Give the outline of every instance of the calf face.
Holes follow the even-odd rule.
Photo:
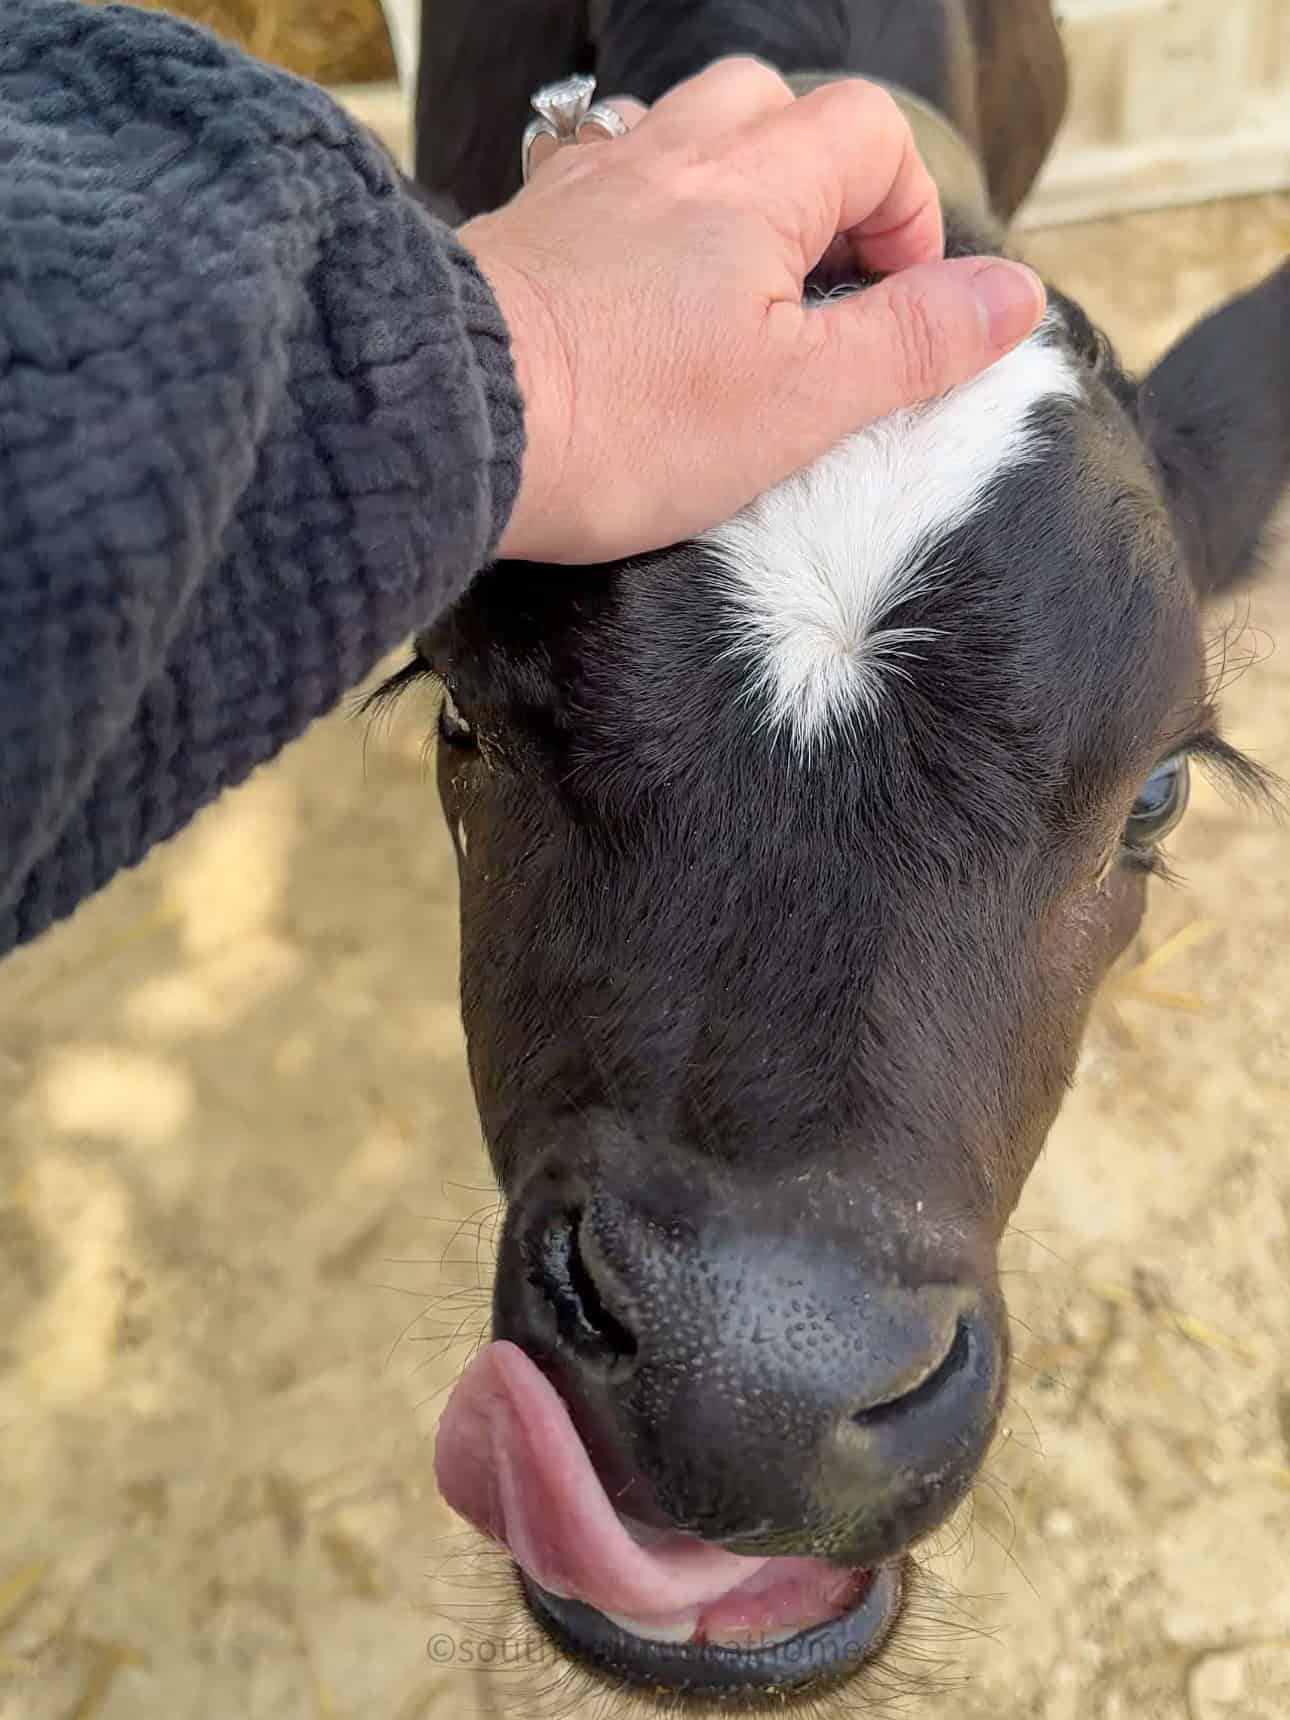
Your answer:
[[[1020,350],[942,401],[873,426],[700,541],[591,571],[504,564],[484,573],[399,679],[430,672],[443,682],[438,778],[462,879],[462,1001],[480,1117],[508,1210],[498,1261],[493,1337],[445,1412],[438,1469],[448,1500],[512,1547],[538,1619],[574,1654],[620,1678],[709,1695],[781,1691],[851,1674],[882,1642],[898,1609],[903,1555],[963,1497],[987,1447],[1006,1383],[1007,1341],[994,1249],[1072,1075],[1092,994],[1133,931],[1196,760],[1250,786],[1258,773],[1217,737],[1200,622],[1203,599],[1246,573],[1290,469],[1290,269],[1195,330],[1139,389],[1074,306],[1055,296],[1046,326]]]
[[[1217,738],[1206,675],[1201,603],[1248,571],[1290,468],[1290,275],[1285,271],[1196,330],[1137,388],[1075,307],[1059,298],[1042,333],[966,388],[857,437],[702,540],[598,570],[498,566],[423,640],[407,672],[443,682],[438,779],[462,874],[463,1008],[480,1117],[508,1208],[497,1265],[492,1342],[465,1373],[441,1421],[437,1470],[447,1500],[512,1549],[532,1616],[581,1663],[674,1697],[782,1700],[852,1676],[883,1646],[898,1612],[908,1548],[964,1495],[987,1447],[1006,1384],[1006,1331],[994,1260],[997,1241],[1069,1082],[1092,993],[1133,931],[1196,759],[1251,785],[1257,774]],[[506,55],[469,0],[426,9],[417,163],[425,184],[472,212],[515,189],[514,134],[536,83],[593,64],[604,87],[651,99],[719,54],[756,53],[787,72],[855,71],[894,81],[949,118],[978,154],[995,217],[1023,197],[1059,122],[1066,74],[1047,0],[510,0]]]

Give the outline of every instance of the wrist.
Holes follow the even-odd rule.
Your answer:
[[[493,215],[476,218],[458,229],[457,238],[474,257],[497,302],[510,339],[511,356],[523,411],[524,443],[518,492],[495,553],[499,559],[540,559],[557,503],[569,437],[572,395],[566,349],[548,302],[530,273],[512,256]]]

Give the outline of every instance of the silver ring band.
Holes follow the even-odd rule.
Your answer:
[[[585,131],[598,131],[610,138],[619,138],[625,135],[629,128],[620,114],[607,103],[598,102],[591,105],[577,129],[576,137],[580,142]]]

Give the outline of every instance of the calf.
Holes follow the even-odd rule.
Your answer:
[[[1200,607],[1249,575],[1290,471],[1290,272],[1284,269],[1189,333],[1141,384],[1132,381],[1077,307],[1056,293],[1041,331],[971,384],[872,426],[698,541],[589,571],[500,564],[484,573],[397,680],[432,674],[443,683],[438,782],[461,869],[463,1009],[482,1128],[508,1206],[497,1265],[492,1334],[445,1410],[436,1460],[446,1498],[511,1549],[531,1614],[570,1655],[614,1680],[700,1700],[778,1699],[848,1680],[879,1653],[898,1620],[912,1547],[962,1500],[987,1450],[1007,1384],[1007,1329],[995,1264],[997,1242],[1069,1084],[1092,994],[1136,925],[1196,760],[1249,787],[1258,773],[1218,736],[1206,675]],[[511,194],[527,94],[546,78],[593,68],[603,89],[651,99],[721,55],[755,53],[788,74],[876,76],[891,85],[942,167],[953,253],[992,250],[1048,150],[1064,105],[1064,67],[1048,5],[1034,0],[604,0],[588,9],[569,0],[439,0],[426,9],[418,113],[418,173],[430,192],[470,214]]]

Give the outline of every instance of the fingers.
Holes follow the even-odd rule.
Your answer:
[[[655,103],[650,111],[650,133],[661,142],[677,141],[690,145],[723,142],[731,133],[794,105],[794,95],[782,78],[766,64],[750,57],[733,57],[715,62],[701,73],[673,88]]]
[[[672,89],[650,108],[630,96],[617,96],[595,103],[577,138],[579,143],[613,139],[617,129],[596,124],[595,108],[612,108],[630,132],[648,115],[650,140],[666,146],[681,143],[692,149],[705,143],[722,145],[731,133],[794,104],[793,93],[779,75],[762,62],[750,57],[734,57],[716,62],[701,73]],[[530,174],[559,153],[560,146],[554,138],[539,136],[532,144],[529,156]]]
[[[780,232],[798,236],[801,255],[797,261],[804,276],[841,235],[862,267],[883,274],[941,257],[944,248],[943,225],[936,186],[920,158],[908,123],[886,91],[860,80],[847,80],[815,90],[798,101],[778,73],[757,60],[744,57],[720,61],[668,93],[649,110],[631,97],[615,97],[596,106],[612,109],[629,131],[647,119],[651,143],[715,149],[742,168],[766,200],[766,213]],[[531,172],[560,152],[553,139],[537,138],[530,151]],[[615,129],[596,124],[594,109],[579,134],[579,143],[612,139]]]
[[[770,119],[742,142],[747,167],[765,191],[769,212],[781,231],[800,234],[803,272],[813,267],[837,235],[849,235],[859,261],[875,272],[885,273],[940,258],[945,245],[938,190],[917,151],[908,123],[886,90],[858,80],[847,80],[816,89]]]
[[[944,225],[938,189],[921,157],[907,122],[900,116],[903,138],[889,187],[872,213],[855,224],[838,229],[848,237],[857,262],[875,273],[892,273],[920,263],[941,260],[945,247]]]
[[[895,409],[927,400],[970,378],[1033,332],[1045,310],[1045,292],[1037,275],[1024,266],[991,258],[970,258],[911,267],[864,291],[803,313],[804,339],[810,353],[799,373],[800,386],[820,402],[828,399],[838,406],[837,437]],[[839,378],[855,378],[855,390],[839,388]]]

